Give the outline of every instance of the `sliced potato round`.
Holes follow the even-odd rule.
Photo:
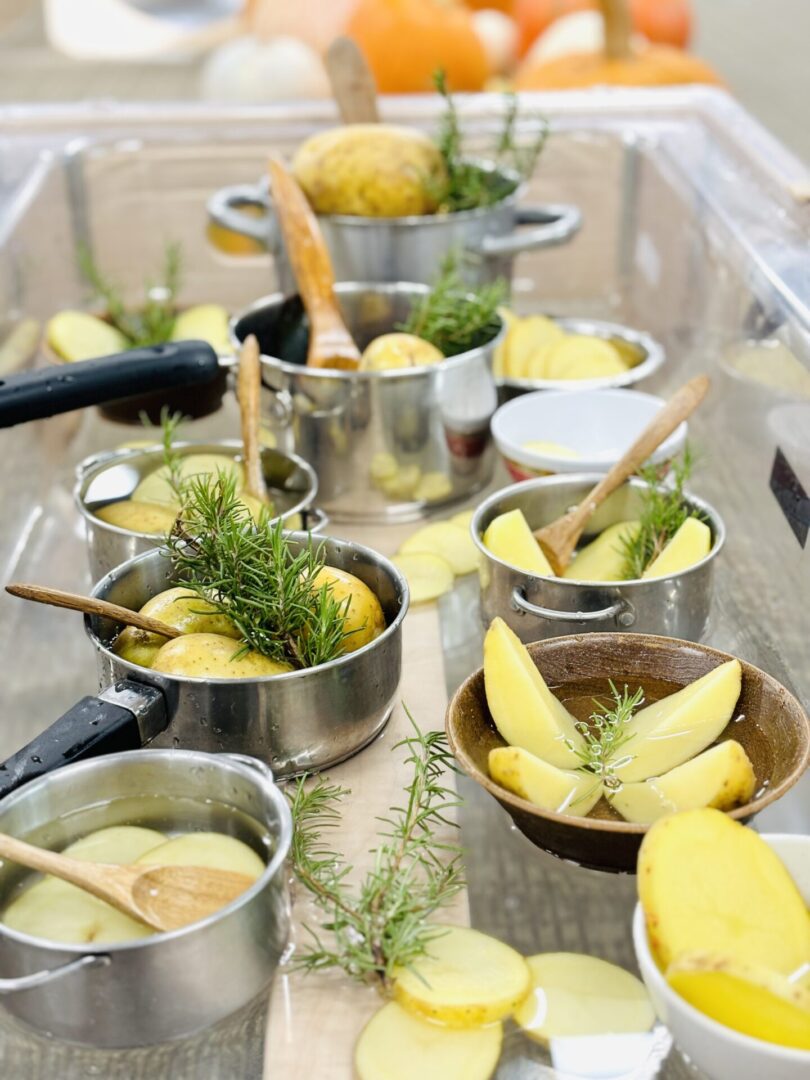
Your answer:
[[[411,602],[415,604],[432,601],[445,594],[453,588],[454,578],[452,567],[440,556],[424,552],[409,554],[399,554],[391,560],[407,579]]]
[[[443,932],[430,943],[427,954],[394,973],[394,998],[412,1012],[427,1019],[453,1027],[464,1028],[493,1023],[511,1014],[531,989],[531,972],[524,958],[512,948],[492,937],[469,928],[443,927]]]
[[[455,514],[449,519],[451,523],[463,528],[465,531],[469,531],[475,512],[475,508],[468,509]]]
[[[393,1001],[378,1010],[362,1031],[355,1048],[355,1068],[359,1080],[451,1080],[488,1080],[493,1075],[501,1052],[502,1026],[498,1024],[465,1030],[452,1029],[427,1022],[413,1015]]]
[[[448,563],[456,575],[462,575],[476,571],[479,563],[478,551],[468,531],[460,526],[448,521],[430,523],[419,529],[401,545],[400,553],[409,554],[420,552],[428,552],[438,555]]]
[[[568,335],[553,345],[545,359],[545,378],[552,380],[572,380],[597,378],[620,374],[627,370],[627,366],[619,353],[609,342],[597,337],[585,335]]]
[[[167,838],[164,834],[155,830],[139,826],[111,826],[88,834],[69,845],[62,853],[84,861],[125,865],[133,863],[150,850],[165,843]]]
[[[194,866],[240,873],[253,878],[258,878],[264,870],[265,864],[255,851],[244,842],[226,834],[214,832],[194,832],[174,837],[162,844],[149,850],[136,861],[140,865],[153,865]]]
[[[639,979],[624,969],[598,958],[586,955],[562,952],[537,955],[527,958],[532,978],[531,991],[515,1011],[514,1019],[532,1039],[546,1046],[553,1037],[640,1033],[650,1030],[655,1021],[655,1013],[645,988]]]
[[[440,471],[432,471],[422,476],[414,491],[414,498],[419,501],[432,502],[438,502],[448,498],[452,494],[453,488],[452,481],[448,475]]]

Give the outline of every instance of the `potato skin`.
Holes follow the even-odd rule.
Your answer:
[[[218,612],[215,607],[199,597],[192,590],[182,587],[175,587],[154,595],[141,609],[140,613],[154,618],[187,634],[215,634],[238,640],[241,634],[228,617]],[[152,667],[159,650],[168,641],[165,637],[132,627],[125,627],[114,643],[114,652],[126,661],[145,667]]]
[[[233,659],[240,648],[240,643],[222,635],[200,633],[183,635],[168,642],[158,651],[152,666],[155,671],[173,675],[202,678],[252,678],[279,674],[292,670],[291,665],[274,661],[251,649],[239,659]]]
[[[347,597],[351,597],[347,612],[344,630],[351,635],[346,637],[343,644],[343,653],[353,652],[377,638],[386,629],[386,620],[378,598],[369,587],[357,577],[336,567],[324,566],[312,580],[313,589],[319,590],[324,584],[329,585],[334,599],[339,603],[343,603]]]
[[[443,160],[437,147],[429,137],[416,129],[378,124],[357,124],[335,128],[318,134],[305,141],[297,151],[292,164],[293,173],[316,213],[379,217],[394,217],[431,214],[437,210],[436,194],[446,176]]]
[[[95,516],[108,524],[131,531],[161,537],[172,531],[177,512],[162,504],[150,504],[127,499],[109,504],[94,511]]]

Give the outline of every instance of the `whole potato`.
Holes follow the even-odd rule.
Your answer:
[[[349,636],[344,639],[343,651],[347,653],[354,651],[376,639],[386,629],[386,620],[378,598],[370,588],[356,576],[336,567],[324,566],[312,579],[313,588],[320,589],[324,584],[328,585],[334,599],[341,603],[350,598],[346,614],[344,629]]]
[[[95,516],[111,525],[131,531],[156,536],[164,536],[172,530],[176,516],[175,510],[162,504],[139,502],[130,498],[112,503],[93,511]]]
[[[372,340],[362,353],[360,369],[378,371],[434,365],[442,362],[445,358],[442,352],[431,343],[415,335],[401,332],[396,332],[382,335]]]
[[[447,176],[440,151],[429,137],[416,129],[380,124],[355,124],[335,128],[318,134],[305,141],[297,151],[292,164],[293,173],[316,213],[384,217],[431,214],[437,210],[437,196]]]
[[[182,587],[175,587],[155,595],[140,609],[140,613],[154,618],[187,634],[214,634],[237,640],[241,637],[238,629],[226,616],[218,612],[215,606],[197,596],[193,591]],[[114,652],[128,662],[145,667],[152,667],[158,652],[168,639],[162,636],[132,627],[125,627],[115,641]]]
[[[241,645],[230,637],[209,633],[194,633],[171,640],[161,647],[152,666],[154,670],[168,674],[200,678],[250,678],[280,674],[292,670],[291,665],[273,660],[254,650],[249,650],[236,658]]]

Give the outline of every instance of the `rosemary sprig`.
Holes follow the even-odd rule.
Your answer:
[[[317,589],[310,583],[324,565],[323,544],[316,548],[309,542],[296,555],[285,537],[281,520],[273,524],[268,508],[263,507],[257,522],[239,499],[234,476],[219,472],[215,475],[196,475],[180,486],[182,509],[167,544],[178,579],[232,620],[247,646],[275,660],[286,661],[298,668],[314,667],[340,656],[347,634],[344,626],[350,598],[338,603],[327,583]]]
[[[699,511],[689,509],[684,500],[684,487],[693,470],[694,458],[691,450],[687,444],[680,458],[674,461],[671,467],[673,482],[672,487],[664,486],[656,465],[646,465],[639,474],[648,486],[643,495],[642,509],[639,516],[640,527],[635,535],[631,534],[622,539],[621,546],[624,556],[623,580],[639,579],[648,565],[656,558],[686,520],[690,517],[702,517]]]
[[[298,882],[307,889],[326,918],[321,931],[305,926],[311,941],[297,956],[297,965],[304,970],[340,969],[351,977],[387,990],[395,968],[409,965],[426,952],[432,939],[443,932],[427,920],[463,887],[460,846],[436,839],[436,828],[454,824],[447,817],[459,802],[454,792],[443,785],[444,772],[454,765],[442,731],[422,733],[406,708],[414,732],[391,749],[404,748],[414,776],[405,790],[406,802],[379,819],[382,825],[372,867],[355,886],[346,879],[353,868],[325,842],[323,833],[339,822],[338,802],[349,792],[320,778],[310,787],[303,778],[296,783],[290,798],[295,828],[292,849],[293,866]]]
[[[579,747],[569,744],[581,761],[580,770],[593,775],[598,783],[610,788],[618,786],[619,782],[615,775],[615,768],[629,760],[628,754],[618,755],[633,737],[633,733],[626,730],[626,726],[632,718],[635,709],[644,702],[644,690],[640,687],[631,695],[626,684],[621,694],[611,679],[609,683],[613,702],[611,707],[593,698],[595,709],[588,721],[578,721],[576,727],[583,738],[583,745]]]
[[[445,356],[452,356],[476,347],[491,339],[497,333],[500,323],[498,308],[506,298],[506,283],[500,280],[475,288],[468,285],[461,278],[456,255],[451,252],[443,260],[438,277],[428,293],[414,303],[406,321],[395,328],[415,335],[434,344]]]
[[[160,420],[164,464],[169,474],[169,483],[181,503],[183,498],[183,483],[181,467],[181,459],[174,445],[180,427],[184,418],[180,412],[172,412],[167,405],[161,409]]]

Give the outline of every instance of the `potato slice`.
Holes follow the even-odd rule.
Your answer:
[[[502,1024],[491,1024],[484,1027],[459,1030],[430,1023],[410,1013],[395,1002],[390,1002],[378,1010],[363,1030],[355,1048],[355,1069],[359,1080],[487,1080],[493,1075],[501,1053]]]
[[[125,499],[105,506],[93,511],[94,515],[101,520],[120,528],[157,537],[164,537],[171,532],[177,515],[175,510],[165,505],[146,503],[129,499]]]
[[[372,481],[376,484],[393,479],[396,475],[399,468],[397,460],[394,455],[387,452],[378,452],[372,458],[369,473]]]
[[[549,360],[553,353],[556,342],[551,342],[543,345],[531,353],[525,366],[526,373],[526,377],[533,380],[544,380],[548,378]]]
[[[602,784],[597,777],[579,771],[559,769],[519,747],[500,747],[491,749],[488,756],[488,765],[491,778],[503,787],[546,811],[566,814],[577,817],[585,817],[602,796]]]
[[[462,528],[468,532],[470,528],[476,511],[474,507],[473,509],[465,510],[453,515],[449,520],[454,524]]]
[[[580,458],[582,455],[575,449],[558,443],[545,440],[531,440],[523,443],[523,449],[530,452],[573,460]]]
[[[205,304],[191,307],[179,313],[175,320],[171,336],[172,341],[189,340],[202,340],[210,344],[219,355],[226,355],[232,352],[229,336],[228,323],[228,314],[225,308],[216,304]]]
[[[584,335],[568,335],[560,341],[556,342],[546,359],[546,378],[553,380],[572,380],[600,378],[624,373],[628,368],[621,356],[609,342],[596,337]]]
[[[715,954],[689,953],[678,958],[666,971],[667,980],[673,989],[701,1012],[728,1027],[747,1035],[784,1046],[810,1050],[810,990],[769,969],[743,964]]]
[[[622,580],[625,561],[624,543],[638,533],[640,526],[639,521],[623,521],[610,526],[601,532],[595,539],[580,550],[564,571],[563,576],[568,579],[586,582],[606,582]]]
[[[196,476],[214,475],[220,472],[234,477],[238,491],[243,487],[244,477],[242,466],[232,458],[222,454],[190,454],[180,459],[179,475],[182,480],[188,480]],[[156,503],[179,508],[179,500],[169,481],[170,473],[167,466],[162,466],[143,478],[132,493],[132,499],[141,502]]]
[[[129,349],[133,346],[120,331],[103,320],[84,312],[68,310],[60,312],[48,321],[46,329],[47,342],[56,355],[68,362],[85,360],[115,354]]]
[[[418,465],[412,464],[399,467],[393,476],[382,479],[379,483],[379,487],[389,499],[398,500],[408,500],[413,498],[417,487],[422,477],[421,469]]]
[[[395,970],[393,992],[395,1000],[416,1015],[451,1027],[466,1028],[493,1023],[512,1013],[530,988],[530,971],[523,957],[513,949],[494,938],[469,928],[442,927],[442,933],[430,942],[427,954],[415,960],[409,967]]]
[[[488,525],[483,537],[483,543],[497,558],[520,570],[540,576],[554,576],[553,570],[540,546],[534,537],[522,511],[517,509],[499,515]]]
[[[520,318],[508,308],[504,306],[498,309],[498,313],[503,321],[505,328],[504,336],[496,347],[493,356],[493,375],[497,381],[507,376],[507,355],[509,330]]]
[[[522,643],[502,619],[496,618],[489,627],[484,642],[484,674],[487,703],[497,729],[508,745],[521,747],[560,769],[576,769],[581,763],[575,751],[584,742],[576,727],[576,719],[552,693]]]
[[[532,974],[532,990],[515,1012],[514,1018],[530,1038],[546,1046],[554,1038],[598,1035],[644,1033],[651,1029],[655,1021],[655,1012],[644,986],[638,978],[618,966],[588,955],[562,952],[535,955],[526,959]]]
[[[149,851],[166,842],[166,836],[159,831],[139,826],[113,826],[94,831],[74,842],[64,849],[63,854],[89,862],[127,865],[135,862]]]
[[[642,780],[652,776],[659,776],[694,757],[716,740],[731,720],[741,689],[741,664],[734,659],[719,666],[681,690],[641,709],[625,727],[630,740],[626,747],[628,760],[615,768],[615,775],[624,783]]]
[[[453,485],[449,476],[445,473],[437,470],[424,474],[417,484],[413,496],[415,500],[427,502],[438,502],[446,499],[452,495]]]
[[[506,343],[506,367],[507,375],[512,378],[527,378],[530,357],[546,345],[563,340],[566,334],[553,320],[541,315],[536,315],[516,320],[509,328]]]
[[[727,740],[660,776],[641,782],[624,784],[619,790],[605,792],[613,807],[628,821],[641,824],[649,824],[668,814],[705,807],[727,810],[750,801],[756,787],[755,773],[751,762],[742,746],[734,740]]]
[[[419,529],[401,545],[400,554],[410,554],[426,552],[438,555],[450,565],[455,575],[464,575],[477,570],[479,560],[478,551],[468,531],[450,522],[443,521],[429,524]]]
[[[642,575],[643,579],[662,577],[673,575],[703,560],[710,552],[712,545],[712,534],[709,525],[691,516],[683,523],[656,558],[647,566]]]
[[[386,620],[378,598],[366,584],[354,575],[337,567],[325,566],[311,580],[313,589],[318,590],[325,584],[329,586],[334,600],[341,604],[349,602],[345,612],[346,616],[344,627],[347,636],[344,640],[342,649],[344,653],[353,652],[376,639],[386,629]]]
[[[713,952],[741,963],[767,968],[788,976],[810,961],[810,914],[797,888],[779,858],[759,835],[716,809],[700,809],[667,816],[651,826],[642,843],[638,864],[638,892],[645,914],[651,948],[663,970],[687,952]]]
[[[159,846],[152,848],[137,860],[138,865],[194,866],[228,871],[245,875],[255,879],[263,873],[265,864],[256,852],[244,842],[226,834],[215,832],[193,832],[171,838]]]
[[[424,552],[409,554],[400,554],[393,557],[392,561],[405,577],[408,583],[412,603],[423,603],[435,600],[452,589],[455,581],[452,568],[444,559],[437,555]]]
[[[160,648],[151,665],[152,669],[166,674],[200,678],[249,678],[278,675],[292,670],[291,664],[276,661],[254,650],[249,650],[237,657],[240,651],[240,643],[227,636],[210,633],[192,633],[170,640]]]

